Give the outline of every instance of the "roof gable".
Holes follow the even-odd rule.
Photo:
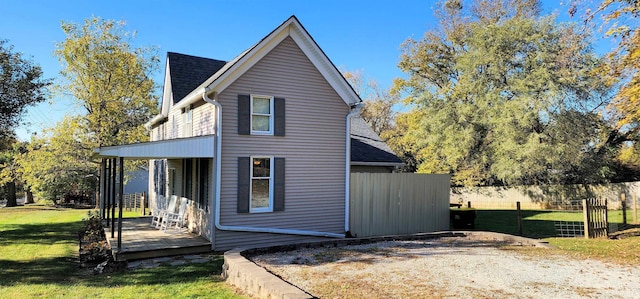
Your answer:
[[[196,98],[205,88],[220,93],[247,71],[286,38],[291,37],[346,104],[350,106],[354,105],[362,101],[357,94],[335,66],[324,53],[295,16],[292,16],[257,43],[243,52],[218,70],[209,78],[196,88],[192,89],[186,98]]]
[[[167,67],[165,79],[165,86],[161,113],[148,122],[145,126],[149,129],[156,123],[167,117],[169,109],[180,109],[200,100],[205,90],[220,93],[228,87],[278,45],[287,37],[291,37],[328,83],[348,106],[356,105],[362,101],[352,87],[300,23],[295,16],[292,16],[253,46],[246,50],[229,62],[171,52],[167,56]],[[171,91],[171,95],[166,94],[169,90]],[[169,108],[172,103],[174,108]],[[173,101],[167,101],[170,97]]]
[[[180,101],[188,95],[192,91],[223,67],[226,63],[225,61],[171,52],[167,52],[167,58],[173,97],[173,102],[176,103]]]

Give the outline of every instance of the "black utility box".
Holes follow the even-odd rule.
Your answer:
[[[474,229],[475,227],[476,210],[472,209],[450,209],[450,218],[452,229]]]

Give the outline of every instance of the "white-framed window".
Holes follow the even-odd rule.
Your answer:
[[[273,135],[273,123],[274,119],[273,115],[274,107],[274,98],[271,96],[251,95],[251,133],[258,135],[262,134],[265,135]]]
[[[273,157],[251,157],[250,162],[251,172],[250,189],[250,200],[249,204],[251,213],[266,212],[273,212],[273,166],[274,164]]]
[[[183,136],[181,137],[190,137],[192,136],[193,126],[193,110],[190,106],[186,106],[188,107],[183,108],[183,121],[184,119],[183,126]]]

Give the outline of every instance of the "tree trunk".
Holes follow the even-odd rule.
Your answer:
[[[13,207],[17,206],[16,193],[16,186],[15,182],[11,181],[13,182],[9,182],[6,184],[7,196],[7,202],[6,207]]]
[[[25,205],[28,204],[33,204],[34,202],[33,193],[31,191],[30,185],[25,188]]]

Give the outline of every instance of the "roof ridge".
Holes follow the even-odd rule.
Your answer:
[[[228,61],[218,59],[194,55],[181,53],[177,52],[167,51],[167,56],[170,56],[170,54],[177,55],[186,56],[201,59],[205,59],[220,62],[224,62],[226,63]]]

